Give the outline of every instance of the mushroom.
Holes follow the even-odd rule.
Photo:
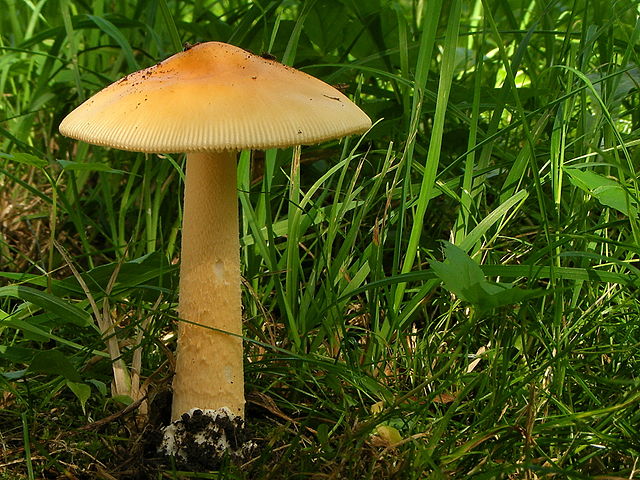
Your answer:
[[[237,47],[217,42],[207,42],[192,46],[151,67],[129,74],[94,95],[73,111],[60,123],[61,134],[90,143],[132,151],[155,153],[187,152],[178,314],[184,321],[179,323],[177,360],[173,388],[172,421],[195,408],[207,412],[227,407],[234,416],[244,417],[242,333],[236,158],[238,150],[275,148],[314,143],[365,131],[372,125],[368,116],[340,92],[320,80],[270,59],[255,55]]]

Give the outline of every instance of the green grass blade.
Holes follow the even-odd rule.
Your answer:
[[[404,259],[402,263],[401,273],[407,273],[412,269],[419,250],[419,243],[424,227],[423,223],[425,214],[428,207],[434,185],[440,158],[444,124],[454,71],[454,64],[460,24],[461,2],[456,0],[451,4],[443,49],[442,62],[439,80],[435,114],[423,176],[418,197],[418,203],[412,219],[412,225]],[[396,292],[394,307],[399,308],[404,293],[404,289],[401,284]]]

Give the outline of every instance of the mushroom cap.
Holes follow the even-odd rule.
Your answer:
[[[192,152],[274,148],[313,143],[364,131],[372,125],[369,117],[338,90],[311,76],[292,68],[224,43],[208,42],[195,45],[153,66],[130,74],[101,90],[65,117],[59,127],[61,134],[86,142],[126,150],[155,153]]]

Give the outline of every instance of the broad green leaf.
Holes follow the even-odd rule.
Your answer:
[[[443,242],[444,246],[445,258],[444,263],[432,260],[430,266],[443,283],[445,288],[463,300],[472,304],[482,311],[489,310],[507,305],[519,303],[525,299],[545,294],[545,290],[530,290],[515,288],[511,284],[497,283],[487,281],[480,266],[460,248],[448,242]]]
[[[71,361],[59,350],[52,349],[52,350],[41,351],[36,354],[28,368],[29,372],[59,375],[72,382],[80,382],[81,378],[79,373]]]
[[[101,381],[94,379],[89,379],[88,378],[87,383],[94,385],[94,386],[99,392],[102,396],[106,396],[107,394],[107,387],[105,383]]]
[[[473,287],[481,284],[486,281],[483,273],[479,265],[475,262],[459,248],[448,242],[444,242],[444,248],[445,258],[444,262],[440,262],[433,260],[429,263],[431,267],[443,283],[446,289],[464,300],[474,303],[474,299],[469,297],[467,292]]]
[[[479,285],[473,292],[475,299],[472,303],[478,307],[480,311],[486,311],[508,305],[512,305],[520,303],[524,300],[545,295],[550,293],[550,291],[541,289],[526,289],[513,287],[511,284],[503,283],[496,283],[485,281],[485,283]]]
[[[83,327],[90,325],[92,322],[90,315],[83,310],[57,297],[42,291],[33,288],[20,285],[8,285],[10,286],[0,287],[0,297],[14,297],[31,303],[41,308],[45,311],[56,315],[64,322],[70,322]]]
[[[573,185],[579,188],[595,198],[603,205],[610,207],[627,216],[637,217],[638,212],[637,208],[637,204],[629,195],[620,183],[613,179],[605,177],[591,171],[585,171],[573,168],[566,168],[565,172],[569,175],[569,179]]]
[[[71,381],[67,380],[66,384],[69,388],[76,396],[80,401],[83,413],[86,413],[85,407],[86,403],[90,396],[91,392],[90,386],[84,383]]]
[[[0,345],[0,359],[3,359],[12,363],[19,363],[24,364],[29,362],[39,351],[34,349],[16,346],[10,346]]]

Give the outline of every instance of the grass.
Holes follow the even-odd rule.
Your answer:
[[[639,107],[638,8],[632,0],[392,2],[331,0],[272,2],[174,0],[103,2],[9,0],[0,15],[0,433],[0,478],[571,478],[640,478],[640,339],[638,179]],[[247,417],[261,450],[245,465],[222,465],[220,472],[191,473],[156,458],[148,440],[166,418],[175,336],[183,158],[148,156],[85,145],[60,136],[56,126],[67,113],[102,86],[180,50],[182,42],[220,40],[265,53],[344,89],[377,123],[362,137],[292,150],[243,153],[238,162],[245,328]],[[112,394],[113,371],[125,372],[128,395]],[[143,397],[151,407],[148,418],[126,405]]]

